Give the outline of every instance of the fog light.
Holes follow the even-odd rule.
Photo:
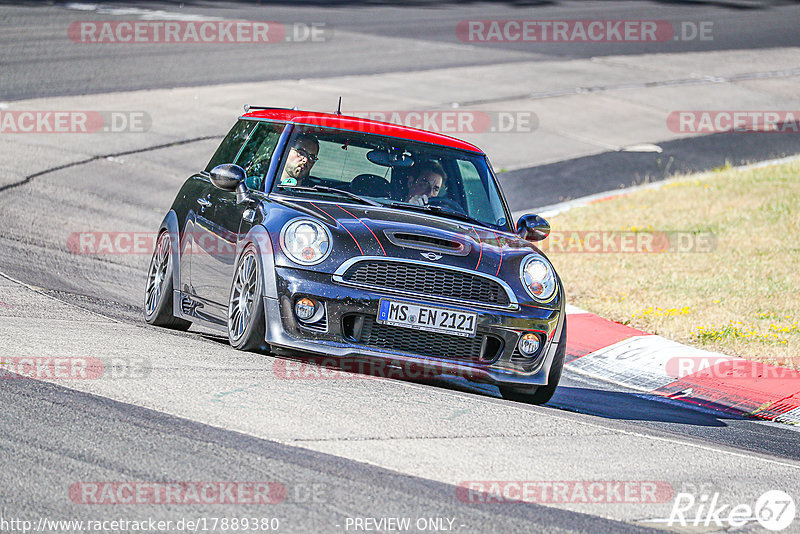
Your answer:
[[[528,333],[521,336],[518,347],[521,353],[526,356],[532,356],[536,353],[539,348],[540,342],[539,335],[532,333]]]
[[[316,305],[314,301],[308,298],[301,298],[296,302],[295,307],[295,313],[298,318],[302,321],[306,321],[313,317],[316,311]]]

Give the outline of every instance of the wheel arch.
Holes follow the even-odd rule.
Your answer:
[[[274,249],[271,236],[268,230],[264,226],[259,224],[251,228],[245,236],[239,242],[237,249],[237,265],[241,255],[247,246],[251,244],[255,247],[261,265],[262,287],[262,296],[274,299],[278,298],[275,274]]]
[[[181,289],[180,263],[182,259],[180,254],[181,242],[181,235],[177,215],[175,211],[171,209],[167,213],[162,221],[158,231],[158,235],[165,231],[170,234],[170,243],[172,262],[173,291],[172,302],[172,315],[179,318],[184,317],[180,309],[180,300],[179,296]]]

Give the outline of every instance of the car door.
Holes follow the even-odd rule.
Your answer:
[[[207,200],[210,204],[210,214],[203,229],[206,248],[193,259],[193,281],[202,276],[202,280],[195,283],[199,295],[208,305],[207,313],[211,314],[222,320],[226,319],[228,299],[236,258],[236,249],[239,239],[244,236],[251,227],[253,206],[249,203],[237,203],[237,193],[212,187]],[[233,163],[242,167],[248,177],[248,184],[255,190],[261,190],[274,152],[285,124],[261,121],[256,125]]]
[[[180,266],[179,280],[173,288],[180,291],[190,298],[195,294],[191,281],[191,261],[196,252],[197,244],[196,238],[197,234],[198,222],[202,223],[202,218],[206,216],[205,207],[206,199],[210,193],[210,188],[213,187],[207,175],[197,173],[189,178],[182,188],[180,195],[181,209],[177,210],[178,214],[184,218],[178,223],[182,231],[179,251],[180,255],[179,268]]]
[[[181,272],[182,290],[191,300],[192,314],[204,319],[218,322],[219,313],[210,313],[201,297],[209,292],[208,282],[210,277],[206,267],[211,263],[203,257],[212,255],[216,245],[212,229],[213,219],[213,197],[217,189],[210,181],[208,172],[217,165],[234,162],[257,124],[255,121],[239,120],[232,128],[214,153],[203,173],[196,175],[192,180],[196,182],[191,189],[191,197],[186,199],[189,211],[186,224],[184,252],[181,263]]]

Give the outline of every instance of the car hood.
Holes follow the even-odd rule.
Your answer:
[[[507,232],[502,232],[466,222],[434,215],[395,208],[374,207],[318,201],[293,200],[284,203],[315,217],[326,224],[334,235],[334,253],[331,259],[336,264],[356,256],[388,257],[421,261],[473,270],[500,277],[509,271],[517,272],[521,258],[533,252],[540,252],[533,244]]]

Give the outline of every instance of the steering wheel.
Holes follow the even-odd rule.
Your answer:
[[[459,204],[451,199],[443,197],[430,197],[428,200],[428,204],[434,206],[445,208],[462,214],[467,215],[466,211],[463,206]]]

